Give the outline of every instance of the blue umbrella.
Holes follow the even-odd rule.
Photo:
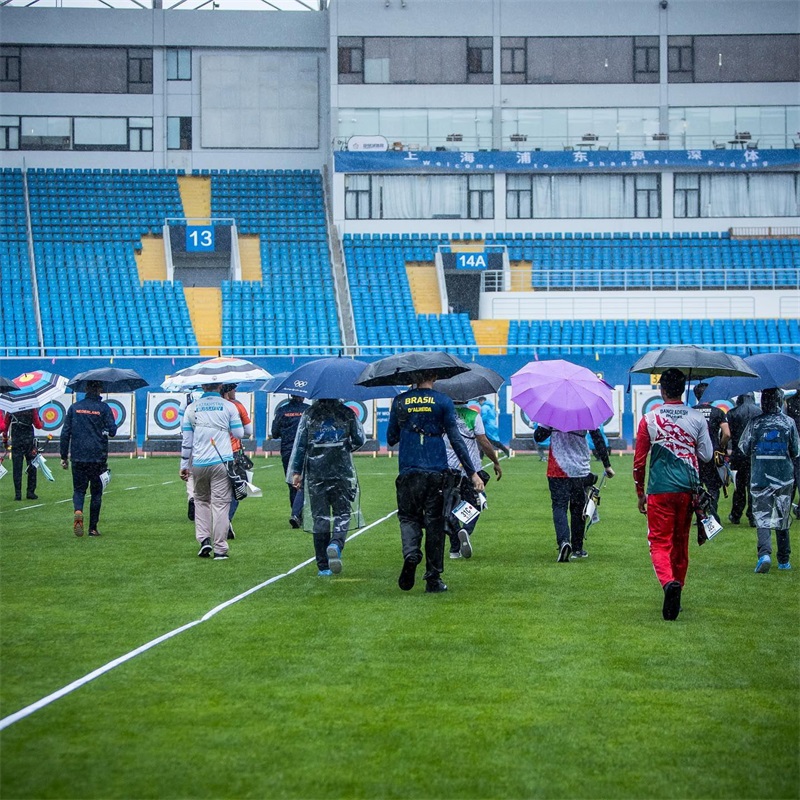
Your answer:
[[[289,376],[290,372],[288,371],[282,371],[284,372],[277,373],[271,378],[258,386],[258,390],[270,393],[274,393],[277,387],[281,385],[285,379]]]
[[[762,353],[744,358],[745,363],[757,373],[758,377],[751,378],[741,377],[721,377],[710,380],[702,398],[703,402],[709,402],[736,397],[740,395],[775,388],[796,388],[800,377],[800,358],[787,353]]]
[[[275,393],[285,393],[309,399],[337,399],[362,401],[380,398],[394,397],[402,391],[402,387],[392,386],[366,387],[353,383],[368,365],[366,362],[340,357],[333,357],[313,361],[300,366],[269,390]]]

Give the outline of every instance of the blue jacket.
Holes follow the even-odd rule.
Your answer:
[[[387,432],[387,441],[390,446],[399,443],[399,474],[414,471],[443,472],[449,470],[445,443],[442,436],[446,434],[467,475],[472,476],[475,472],[469,453],[459,432],[453,401],[442,393],[432,389],[412,389],[395,397],[392,403]]]
[[[99,395],[87,395],[83,399],[69,407],[61,433],[60,444],[60,453],[62,460],[69,457],[71,444],[71,457],[74,462],[103,462],[107,460],[108,446],[108,437],[116,435],[117,427],[113,413],[109,405],[100,399]]]
[[[271,438],[280,439],[281,445],[280,449],[283,456],[289,457],[292,452],[298,427],[303,413],[312,406],[302,401],[298,402],[290,399],[276,411],[271,427]]]

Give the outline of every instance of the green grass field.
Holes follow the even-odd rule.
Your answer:
[[[475,555],[470,561],[445,561],[447,594],[401,593],[396,583],[401,563],[398,522],[394,515],[348,543],[341,576],[318,579],[314,564],[293,572],[7,727],[0,735],[0,794],[5,799],[32,798],[797,798],[800,791],[799,555],[795,571],[755,575],[755,531],[731,525],[701,549],[693,542],[683,612],[674,624],[661,620],[662,595],[649,561],[644,520],[637,512],[629,456],[613,458],[618,474],[604,489],[600,522],[587,539],[588,560],[558,565],[544,467],[537,458],[522,456],[503,462],[504,478],[489,489],[489,506],[474,535]],[[40,483],[40,501],[14,504],[10,474],[0,484],[1,645],[0,716],[7,717],[161,635],[201,618],[207,611],[312,557],[311,536],[288,527],[288,501],[278,458],[258,459],[256,476],[266,496],[241,503],[229,561],[199,560],[176,458],[112,461],[113,481],[104,500],[100,540],[72,536],[69,474],[58,469],[55,484]],[[367,523],[394,511],[395,459],[357,458]]]

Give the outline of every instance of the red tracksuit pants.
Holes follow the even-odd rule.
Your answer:
[[[648,539],[651,558],[656,575],[662,586],[671,581],[678,581],[683,587],[688,566],[688,555],[689,537],[694,511],[692,501],[692,493],[647,494]]]

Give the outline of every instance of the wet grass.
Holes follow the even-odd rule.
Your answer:
[[[490,486],[488,510],[478,527],[471,561],[446,561],[447,594],[401,593],[395,584],[401,562],[396,516],[368,530],[347,544],[341,577],[318,579],[313,564],[288,575],[10,726],[0,733],[0,793],[3,798],[676,798],[791,798],[799,796],[799,607],[796,571],[754,575],[755,531],[731,526],[701,549],[693,544],[683,612],[675,624],[661,620],[661,592],[650,567],[643,518],[637,513],[628,457],[614,459],[619,474],[604,490],[600,521],[587,538],[588,560],[558,565],[543,466],[534,456],[504,461],[504,479]],[[175,458],[115,461],[97,540],[72,537],[68,475],[58,471],[55,484],[40,484],[38,508],[12,502],[10,476],[0,483],[0,713],[4,718],[147,642],[203,616],[208,610],[312,557],[311,537],[288,527],[288,497],[277,459],[258,460],[257,477],[266,497],[242,502],[229,562],[199,560]],[[357,459],[368,523],[394,510],[395,459]]]

